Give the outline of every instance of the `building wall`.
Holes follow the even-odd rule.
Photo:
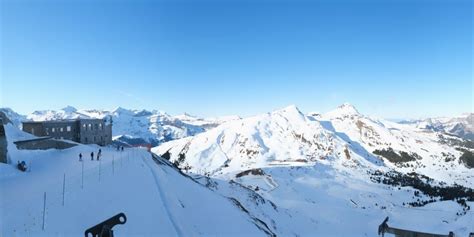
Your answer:
[[[6,136],[3,123],[1,119],[0,120],[0,163],[8,163],[7,154],[7,143]]]
[[[106,125],[104,120],[79,120],[79,127],[80,127],[79,131],[80,143],[87,144],[93,144],[106,145],[110,144],[112,140],[112,136],[111,125]]]
[[[39,137],[46,136],[52,137],[58,139],[65,139],[70,140],[84,144],[90,144],[107,145],[112,143],[112,124],[107,124],[103,119],[79,119],[81,120],[59,121],[31,122],[23,122],[23,131],[27,132]]]
[[[46,136],[42,123],[23,123],[22,130],[29,133],[34,135],[37,136]]]
[[[54,138],[61,139],[65,139],[74,141],[79,142],[78,123],[77,121],[60,121],[56,122],[48,122],[43,124],[44,129],[44,133],[46,136],[50,136]]]

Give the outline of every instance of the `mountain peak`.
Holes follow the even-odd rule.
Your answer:
[[[113,113],[122,114],[130,114],[134,113],[130,110],[123,108],[119,106],[120,107],[118,107],[112,111]]]
[[[304,114],[300,111],[296,105],[290,105],[288,106],[278,110],[273,111],[272,114],[277,114],[283,116],[283,117],[292,118],[304,119]]]
[[[346,102],[341,105],[337,107],[337,110],[346,114],[359,114],[358,110],[351,104]]]
[[[61,109],[62,110],[68,113],[73,113],[77,111],[78,110],[74,107],[69,105]]]
[[[352,104],[348,103],[343,103],[343,104],[339,106],[335,109],[325,114],[325,116],[330,117],[346,117],[356,115],[360,115],[360,113],[358,111]]]
[[[292,104],[293,105],[290,105],[281,109],[279,109],[273,112],[282,113],[293,113],[302,114],[301,112],[296,105]]]

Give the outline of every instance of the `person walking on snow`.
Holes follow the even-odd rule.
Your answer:
[[[79,157],[79,161],[83,162],[82,161],[82,154],[80,152]]]
[[[97,154],[97,162],[99,160],[101,156],[101,152],[102,152],[100,148]]]
[[[94,152],[91,152],[91,161],[95,160],[93,159],[94,157]]]

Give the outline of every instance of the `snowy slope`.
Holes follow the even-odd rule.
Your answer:
[[[196,173],[203,173],[208,172],[213,175],[277,165],[296,164],[305,165],[306,163],[333,157],[343,157],[350,158],[356,153],[361,165],[387,166],[405,172],[415,171],[452,184],[457,183],[473,187],[474,180],[469,169],[458,161],[463,152],[450,145],[440,143],[437,134],[420,132],[408,126],[368,117],[361,114],[352,106],[347,103],[332,111],[318,117],[304,116],[294,105],[289,107],[266,114],[226,123],[216,128],[195,136],[169,142],[152,150],[160,155],[164,155],[168,152],[171,160],[190,171]],[[391,149],[395,152],[406,152],[414,157],[413,161],[401,163],[395,163],[373,153],[377,150],[381,151]],[[448,156],[451,160],[446,162]]]
[[[153,150],[161,156],[167,152],[171,153],[171,160],[179,163],[180,154],[184,154],[186,163],[181,162],[180,166],[188,166],[190,171],[198,173],[202,171],[218,174],[241,171],[254,168],[292,163],[305,163],[325,158],[341,152],[345,147],[344,141],[324,129],[319,122],[310,120],[301,113],[295,105],[283,109],[249,118],[228,122],[216,128],[192,137],[166,143]]]
[[[139,149],[128,149],[123,152],[117,152],[111,148],[102,147],[103,155],[101,161],[90,161],[87,154],[100,148],[96,146],[79,145],[66,150],[26,151],[17,150],[10,144],[9,150],[13,162],[24,159],[31,169],[27,173],[20,172],[11,165],[0,164],[0,236],[81,236],[86,229],[120,212],[127,214],[127,224],[115,227],[115,236],[268,236],[265,224],[251,213],[244,211],[232,200],[217,194],[204,186],[183,175],[165,161],[153,160],[147,151]],[[22,132],[13,126],[7,125],[7,135],[12,141]],[[44,191],[46,195],[45,229],[42,231],[42,212]],[[63,174],[66,178],[64,207],[62,203]],[[78,153],[86,154],[83,162],[78,161]],[[84,164],[84,179],[80,174]]]
[[[82,145],[62,151],[51,150],[30,152],[13,150],[12,161],[25,160],[32,168],[30,173],[20,173],[9,165],[0,165],[0,224],[0,232],[5,236],[78,235],[89,227],[121,211],[125,212],[130,220],[125,226],[117,226],[115,233],[130,236],[332,236],[377,236],[377,227],[387,215],[391,226],[444,234],[454,230],[456,236],[464,236],[473,231],[474,212],[470,209],[474,204],[474,174],[459,160],[464,151],[473,151],[464,140],[448,136],[441,140],[439,132],[425,131],[410,125],[399,124],[363,115],[351,104],[344,104],[329,113],[304,115],[295,105],[254,117],[225,119],[221,124],[207,127],[208,121],[187,115],[173,117],[159,111],[132,111],[119,108],[113,111],[91,110],[80,112],[72,108],[65,108],[63,116],[112,117],[120,134],[128,134],[133,139],[149,132],[158,138],[166,126],[179,127],[181,122],[186,130],[189,126],[204,129],[194,135],[163,143],[151,150],[166,159],[152,159],[149,153],[139,149],[129,149],[122,153],[103,147],[103,162],[89,161],[87,154],[100,148]],[[407,154],[416,159],[406,162],[394,161],[377,152],[390,149],[397,155]],[[41,231],[42,197],[44,190],[48,193],[46,231]],[[7,131],[11,141],[28,135],[8,124]],[[62,176],[66,173],[66,204],[62,206]],[[81,164],[85,166],[84,189],[81,189]],[[86,154],[84,163],[76,161],[79,152]],[[183,175],[169,163],[175,164],[191,177]],[[181,137],[176,132],[173,138]]]
[[[459,162],[458,158],[464,153],[455,146],[441,143],[437,133],[425,132],[412,127],[366,116],[358,112],[355,107],[349,104],[344,104],[314,120],[320,121],[323,126],[345,140],[350,143],[354,150],[364,150],[370,152],[392,149],[396,152],[405,152],[413,157],[414,161],[394,164],[385,159],[385,163],[390,167],[406,172],[413,171],[427,175],[434,178],[452,183],[456,182],[473,187],[474,179],[469,175],[471,171]],[[452,159],[446,163],[446,158]]]
[[[458,162],[462,153],[451,146],[440,142],[436,134],[423,132],[408,126],[371,118],[361,114],[351,105],[345,104],[323,115],[305,116],[294,106],[252,117],[226,123],[196,136],[167,142],[151,150],[173,162],[186,172],[208,175],[215,178],[239,183],[258,192],[261,196],[270,200],[278,207],[292,210],[312,221],[314,229],[312,233],[324,236],[375,236],[377,226],[386,216],[390,215],[393,225],[423,231],[445,233],[452,231],[465,236],[474,226],[470,225],[474,217],[473,213],[446,196],[434,196],[424,193],[433,188],[447,190],[456,183],[468,187],[462,198],[471,200],[468,204],[473,206],[472,189],[474,185],[474,177],[471,170]],[[403,163],[392,162],[374,151],[392,148],[395,153],[417,154],[415,161]],[[406,182],[412,178],[424,186],[415,189],[412,184]],[[427,180],[420,175],[411,175],[412,171],[427,175],[434,180]],[[403,183],[387,185],[382,182],[400,181],[398,174]],[[445,161],[445,153],[454,160]]]

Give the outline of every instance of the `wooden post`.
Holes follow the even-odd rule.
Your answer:
[[[100,159],[99,162],[99,183],[101,180],[101,160],[103,159]]]
[[[115,171],[114,164],[114,154],[113,156],[113,163],[112,161],[113,167],[113,176],[114,174],[114,169]]]
[[[46,199],[46,192],[44,192],[44,200],[43,205],[44,203],[43,208],[42,224],[42,230],[46,229],[45,228],[45,215]]]
[[[65,204],[65,176],[66,176],[64,172],[63,181],[63,188],[62,192],[63,190],[62,195],[62,206],[66,205]]]
[[[82,162],[82,174],[81,178],[82,176],[81,181],[81,189],[83,189],[84,179],[84,162]]]

